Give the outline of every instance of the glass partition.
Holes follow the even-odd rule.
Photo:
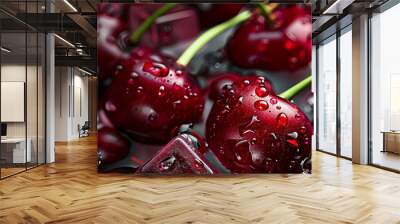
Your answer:
[[[43,11],[44,1],[0,1],[0,7],[9,13],[0,12],[0,45],[1,49],[0,66],[0,88],[1,92],[0,103],[1,138],[0,151],[0,178],[4,178],[37,166],[45,162],[45,71],[44,67],[46,55],[45,50],[45,35],[17,18],[23,18],[27,13],[38,13]]]
[[[371,19],[371,41],[371,77],[370,82],[371,90],[370,105],[371,103],[370,119],[371,123],[370,127],[371,147],[371,160],[372,164],[400,171],[400,101],[398,97],[400,93],[400,64],[398,58],[398,53],[400,49],[398,42],[400,38],[400,34],[396,28],[400,19],[400,5],[397,5],[382,13],[374,15]]]
[[[38,141],[37,137],[38,131],[38,107],[37,109],[38,103],[38,65],[37,67],[38,59],[38,47],[37,49],[38,41],[38,36],[36,32],[27,32],[27,50],[28,54],[27,69],[27,82],[26,80],[27,88],[26,108],[27,114],[27,144],[28,142],[27,150],[30,151],[30,157],[27,166],[28,168],[36,166],[38,161]]]
[[[351,25],[342,31],[340,38],[340,103],[340,155],[348,158],[352,158],[352,38]]]
[[[7,33],[3,32],[1,35],[2,54],[1,61],[1,111],[2,137],[1,142],[1,153],[2,163],[1,170],[2,178],[26,170],[26,162],[30,162],[31,152],[29,147],[30,143],[27,144],[26,107],[26,81],[27,69],[26,62],[27,58],[26,43],[26,33],[24,32],[11,32]]]
[[[337,134],[336,115],[336,76],[337,78],[336,59],[337,52],[336,45],[336,36],[333,36],[318,46],[318,88],[317,92],[318,102],[318,137],[317,141],[319,150],[337,154],[336,153],[337,143],[336,132]]]

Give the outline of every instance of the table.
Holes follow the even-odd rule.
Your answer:
[[[384,131],[380,133],[383,133],[383,152],[390,152],[398,154],[400,154],[400,131]]]
[[[31,162],[31,156],[32,158],[31,149],[32,142],[30,138],[24,139],[26,138],[4,138],[6,139],[1,139],[1,150],[2,158],[5,158],[7,162],[16,164],[21,163]],[[7,159],[2,155],[6,154]],[[26,148],[25,152],[25,147],[26,143],[28,143]]]

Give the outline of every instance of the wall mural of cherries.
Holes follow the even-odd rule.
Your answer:
[[[151,4],[99,3],[98,8],[97,26],[99,87],[98,126],[98,172],[126,172],[140,174],[202,174],[269,173],[311,173],[311,140],[313,133],[313,95],[311,91],[311,10],[308,4],[213,4],[209,3],[195,4]]]

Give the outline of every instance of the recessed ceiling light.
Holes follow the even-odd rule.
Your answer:
[[[63,0],[65,4],[67,4],[74,12],[78,12],[78,10],[67,0]]]
[[[84,73],[90,76],[94,75],[93,74],[85,70],[78,67],[78,71],[79,70]]]
[[[337,0],[331,4],[322,14],[326,15],[329,14],[342,14],[344,9],[353,3],[356,0]]]
[[[0,47],[1,51],[3,51],[7,53],[10,53],[12,51],[4,47],[1,47],[1,49]]]
[[[75,48],[75,44],[74,46],[73,44],[62,37],[56,34],[53,35],[62,41],[66,44],[73,48]]]

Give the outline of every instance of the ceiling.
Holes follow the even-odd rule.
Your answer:
[[[61,38],[55,38],[56,50],[56,56],[60,56],[59,59],[60,63],[77,62],[82,61],[84,65],[92,70],[96,70],[96,4],[102,0],[47,0],[51,2],[46,7],[45,0],[0,0],[0,20],[2,31],[9,34],[3,35],[2,45],[13,49],[14,55],[25,55],[25,35],[21,35],[26,29],[51,32],[58,34]],[[351,16],[355,16],[360,13],[383,4],[386,0],[307,0],[303,2],[312,3],[313,25],[313,41],[317,41],[335,31],[336,28],[331,28],[338,24],[338,20],[345,21],[344,17],[351,22]],[[35,50],[34,44],[28,44],[28,55]],[[52,7],[52,13],[47,13]],[[29,36],[28,42],[32,39]],[[342,21],[341,25],[346,25]],[[71,47],[72,44],[77,47]]]
[[[341,29],[350,24],[351,24],[353,17],[356,17],[363,13],[373,10],[379,7],[390,0],[312,0],[313,28],[313,44],[317,43],[330,36],[338,30],[336,29]]]

